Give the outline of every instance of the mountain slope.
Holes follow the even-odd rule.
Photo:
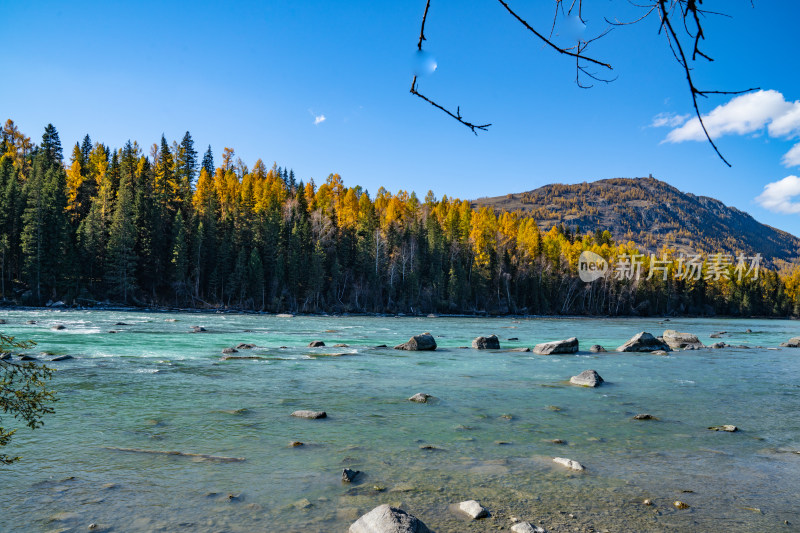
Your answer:
[[[656,252],[663,244],[687,252],[721,253],[753,255],[760,253],[768,265],[796,261],[800,255],[800,239],[788,233],[758,222],[748,214],[712,198],[682,192],[670,185],[651,177],[645,178],[615,178],[570,185],[552,184],[527,192],[499,197],[481,198],[473,202],[473,207],[490,206],[497,210],[516,211],[535,218],[544,231],[560,223],[574,230],[579,227],[581,232],[608,229],[617,241],[631,240],[651,252]]]

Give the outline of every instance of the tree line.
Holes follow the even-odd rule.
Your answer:
[[[49,124],[37,146],[8,119],[0,133],[0,293],[6,302],[35,306],[58,300],[87,307],[102,302],[130,305],[237,309],[277,312],[475,313],[644,315],[653,314],[706,314],[784,316],[800,315],[800,271],[761,270],[758,276],[736,276],[735,265],[728,266],[728,276],[708,276],[705,265],[697,279],[676,276],[679,251],[663,248],[657,255],[675,260],[663,276],[615,276],[613,269],[596,282],[584,283],[578,276],[578,258],[583,250],[596,252],[612,264],[641,252],[634,242],[617,242],[602,228],[584,233],[557,225],[544,232],[533,217],[517,212],[474,209],[470,202],[428,192],[424,199],[402,190],[392,193],[381,187],[373,197],[359,186],[346,187],[339,174],[330,174],[323,184],[298,179],[292,170],[258,160],[251,169],[227,147],[218,166],[210,147],[200,156],[188,131],[179,142],[168,143],[164,136],[146,152],[134,141],[114,150],[85,136],[65,163],[58,132]],[[642,268],[646,274],[653,258],[644,254]]]

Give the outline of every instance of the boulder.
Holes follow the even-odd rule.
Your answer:
[[[556,463],[564,466],[571,470],[578,471],[583,471],[585,468],[578,462],[574,460],[569,459],[560,457],[556,457],[552,459]]]
[[[248,349],[252,349],[256,347],[256,345],[255,344],[247,343],[241,343],[234,347],[238,350]]]
[[[709,347],[713,349],[719,349],[724,348],[728,345],[724,342],[718,342],[711,344]]]
[[[780,344],[781,347],[785,347],[800,348],[800,337],[794,337],[785,342]]]
[[[589,350],[590,352],[597,353],[606,352],[606,350],[603,346],[599,345],[592,345]]]
[[[734,432],[738,431],[738,427],[734,425],[722,425],[720,426],[712,426],[707,429],[714,431]]]
[[[514,533],[547,533],[545,529],[538,526],[535,526],[527,522],[519,522],[511,526],[510,530]]]
[[[477,349],[500,349],[500,345],[498,337],[495,335],[491,335],[487,337],[480,336],[472,341],[472,348]]]
[[[327,416],[325,411],[300,410],[299,410],[292,413],[291,416],[300,418],[313,419],[317,419],[326,418]]]
[[[342,482],[346,482],[349,483],[353,481],[361,472],[356,470],[353,470],[348,468],[344,468],[342,472]]]
[[[51,327],[52,330],[58,331],[66,329],[64,325],[60,324],[58,324]]]
[[[531,349],[527,347],[522,347],[518,348],[514,348],[509,351],[516,352],[531,352]]]
[[[488,513],[487,509],[480,505],[477,501],[473,500],[467,500],[469,501],[460,502],[458,505],[458,510],[462,512],[469,516],[473,519],[477,519],[487,517]]]
[[[622,352],[649,352],[659,350],[666,351],[670,351],[670,347],[664,342],[647,332],[640,332],[625,343],[617,348],[617,351]]]
[[[577,352],[579,348],[579,343],[577,337],[573,337],[568,339],[548,342],[538,344],[534,347],[533,351],[538,354],[542,355],[559,354],[568,354]]]
[[[412,397],[408,398],[408,401],[416,402],[421,403],[427,403],[428,399],[432,397],[432,396],[425,393],[420,392],[413,395]]]
[[[236,353],[239,351],[237,349],[229,347],[225,348],[222,351],[223,354],[231,354]]]
[[[74,359],[74,357],[70,355],[60,355],[49,360],[53,362],[64,361]]]
[[[671,349],[675,350],[686,349],[703,348],[704,346],[695,334],[678,332],[675,330],[665,330],[662,336],[663,339]]]
[[[657,420],[657,418],[652,415],[644,413],[640,414],[638,414],[633,417],[634,420]]]
[[[604,382],[603,378],[594,370],[589,369],[582,372],[579,375],[570,377],[570,383],[581,386],[588,387],[598,387]]]
[[[436,341],[430,333],[426,332],[425,333],[411,337],[408,342],[395,346],[395,349],[412,351],[435,350],[437,347]]]
[[[349,527],[349,533],[432,533],[422,521],[400,509],[391,506],[386,503],[375,508],[362,516]]]
[[[322,341],[313,341],[308,344],[308,347],[324,347],[325,345],[326,344]]]
[[[24,361],[37,361],[39,360],[35,357],[30,355],[21,355],[19,358],[19,360]]]
[[[196,326],[191,326],[192,332],[197,333],[201,332],[205,332],[208,331],[204,327],[194,325]]]

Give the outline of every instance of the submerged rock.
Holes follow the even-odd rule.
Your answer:
[[[634,420],[657,420],[657,418],[652,415],[648,414],[638,414],[633,417]]]
[[[717,342],[710,345],[709,348],[714,349],[719,349],[724,348],[728,345],[724,342]]]
[[[235,347],[237,350],[250,349],[256,348],[256,345],[251,343],[240,343]]]
[[[520,522],[513,525],[510,529],[513,533],[548,533],[545,529],[538,526],[534,526],[528,522]]]
[[[222,351],[223,354],[229,354],[238,353],[238,350],[234,348],[228,347],[226,349],[225,347]]]
[[[570,383],[581,386],[588,387],[596,387],[600,385],[604,382],[603,378],[594,370],[589,369],[582,372],[579,375],[570,377]]]
[[[413,395],[412,397],[408,398],[408,401],[416,402],[421,403],[427,403],[428,399],[433,397],[431,395],[424,393],[419,392]]]
[[[498,337],[495,335],[491,335],[487,337],[483,336],[478,337],[472,341],[472,348],[477,349],[500,349],[500,345]]]
[[[615,350],[622,352],[649,352],[657,350],[670,351],[669,346],[663,341],[658,339],[648,332],[640,332]]]
[[[326,344],[322,341],[316,340],[318,341],[313,341],[308,344],[308,347],[324,347],[325,345]]]
[[[564,466],[572,470],[577,471],[581,471],[585,470],[584,466],[577,461],[566,458],[556,457],[552,459],[556,463]]]
[[[51,327],[51,329],[55,331],[58,331],[66,329],[66,327],[65,326],[61,324],[58,324]]]
[[[478,501],[472,500],[461,502],[458,505],[458,510],[469,516],[473,519],[477,519],[487,517],[489,513],[488,513],[487,509],[480,505]]]
[[[205,327],[194,325],[196,326],[191,326],[192,332],[196,333],[203,332],[207,332],[206,328],[203,328]]]
[[[10,353],[0,353],[0,360],[8,360],[12,359],[12,357]]]
[[[785,342],[780,344],[781,347],[785,347],[800,348],[800,337],[794,337]]]
[[[603,346],[599,345],[592,345],[589,350],[590,352],[597,353],[606,352],[606,350]]]
[[[312,419],[319,419],[327,417],[327,413],[324,411],[299,410],[292,413],[291,416],[299,418]]]
[[[700,348],[704,347],[696,335],[689,333],[682,333],[675,330],[665,330],[662,336],[664,341],[671,349],[675,350],[691,348]]]
[[[21,355],[19,358],[19,360],[24,361],[38,361],[38,358],[37,358],[33,356],[29,355],[25,354],[27,355]]]
[[[300,441],[292,441],[289,443],[289,447],[300,447],[304,446],[304,443]]]
[[[514,348],[509,351],[516,352],[531,352],[531,349],[527,347],[522,347],[518,348]]]
[[[74,357],[70,355],[60,355],[49,360],[53,362],[64,361],[74,359]]]
[[[577,337],[573,337],[565,340],[560,340],[537,344],[533,349],[534,353],[542,355],[559,354],[568,354],[577,352],[579,348],[579,343]]]
[[[687,509],[691,506],[679,500],[677,500],[673,502],[673,506],[677,508],[678,509]]]
[[[427,526],[420,520],[400,509],[391,506],[386,503],[375,508],[361,517],[349,527],[348,533],[431,533]]]
[[[361,472],[356,470],[353,470],[348,468],[344,468],[342,472],[342,482],[346,482],[349,483],[353,481]]]
[[[411,337],[408,341],[399,345],[395,346],[395,349],[414,351],[428,351],[435,350],[437,347],[436,341],[430,333],[426,332],[425,333]]]

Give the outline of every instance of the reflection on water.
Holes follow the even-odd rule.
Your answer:
[[[59,369],[54,382],[61,399],[43,429],[17,433],[11,447],[24,461],[2,470],[0,531],[86,530],[90,523],[116,531],[344,531],[357,517],[382,503],[402,506],[439,533],[509,529],[513,517],[543,525],[550,531],[796,531],[800,485],[800,385],[800,350],[767,350],[797,333],[793,322],[757,320],[578,319],[306,317],[125,312],[4,311],[4,332],[39,342],[30,353],[71,354],[76,359],[51,364]],[[464,350],[477,335],[499,334],[504,350],[577,335],[583,348],[599,343],[610,350],[641,330],[657,334],[668,328],[696,333],[704,341],[715,331],[729,331],[723,341],[754,348],[687,351],[664,356],[610,353],[544,356],[521,352]],[[375,346],[397,344],[422,331],[432,331],[440,347],[436,352],[402,352]],[[451,504],[475,498],[491,511],[491,518],[470,523],[451,510]],[[591,367],[608,382],[597,390],[569,386],[568,378]],[[289,416],[297,409],[326,410],[329,418],[310,421]],[[222,349],[241,343],[256,344],[233,355],[260,358],[222,360]],[[588,469],[573,473],[551,461],[556,456],[578,460]],[[340,481],[343,467],[364,472],[351,484]],[[733,433],[708,431],[709,425],[735,424],[743,430]],[[435,396],[428,404],[406,401],[418,391]],[[672,506],[675,499],[691,505],[682,511]],[[311,340],[324,340],[326,347],[308,348]],[[218,457],[245,458],[244,462],[224,462]],[[652,420],[633,420],[640,413],[652,414]],[[204,326],[208,332],[191,333],[193,325]],[[164,450],[199,455],[167,455]]]

